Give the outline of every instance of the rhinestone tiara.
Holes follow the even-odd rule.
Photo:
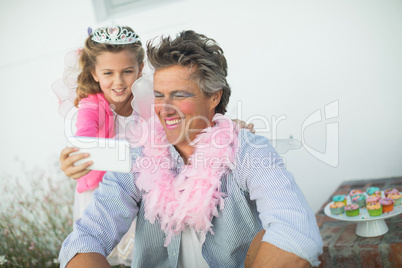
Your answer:
[[[133,31],[131,31],[120,26],[108,26],[106,27],[102,27],[95,30],[91,39],[95,42],[100,43],[106,43],[115,45],[119,45],[136,43],[140,41],[140,37]]]

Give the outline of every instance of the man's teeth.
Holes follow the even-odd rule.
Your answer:
[[[119,93],[120,92],[124,91],[124,89],[114,89],[114,91]]]
[[[182,119],[177,119],[173,120],[168,120],[170,121],[166,120],[166,124],[168,125],[172,125],[180,123],[180,122],[184,120]]]

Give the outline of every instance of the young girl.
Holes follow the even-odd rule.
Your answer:
[[[130,121],[133,111],[131,104],[133,97],[131,89],[132,84],[141,76],[144,65],[144,51],[139,36],[129,27],[111,26],[97,29],[86,39],[84,48],[79,53],[79,64],[80,72],[77,79],[76,97],[74,104],[78,109],[75,136],[81,136],[107,138],[124,138],[124,130],[126,123]],[[90,202],[93,193],[101,181],[105,172],[85,169],[93,163],[89,162],[75,166],[73,164],[78,160],[88,156],[84,154],[69,155],[78,148],[67,147],[61,153],[60,157],[61,167],[67,176],[77,180],[74,204],[74,221],[82,217],[83,212]],[[108,260],[111,265],[123,264],[130,267],[133,253],[135,222],[120,243],[109,256]]]
[[[125,132],[126,122],[130,122],[134,116],[131,104],[133,97],[131,89],[134,82],[141,76],[144,65],[144,51],[138,35],[129,27],[111,26],[100,28],[91,33],[86,40],[84,49],[80,52],[79,59],[80,74],[77,79],[76,99],[74,103],[78,110],[76,128],[77,126],[76,136],[81,136],[105,138],[116,138],[125,139]],[[77,152],[79,148],[67,147],[62,150],[60,157],[61,168],[67,176],[77,180],[74,204],[74,221],[82,217],[83,212],[90,202],[93,193],[101,181],[105,172],[86,169],[93,163],[89,161],[79,165],[73,165],[76,161],[86,158],[88,154],[82,153],[69,155],[73,152]],[[134,221],[129,231],[123,238],[119,244],[107,258],[111,265],[123,264],[130,267],[133,254],[135,223]],[[253,124],[246,125],[243,121],[234,120],[242,127],[249,129],[253,132]]]

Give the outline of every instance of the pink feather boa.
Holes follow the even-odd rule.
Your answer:
[[[189,164],[182,169],[178,175],[174,174],[171,170],[175,165],[170,156],[168,144],[163,128],[160,124],[151,134],[154,139],[151,147],[151,139],[144,145],[143,156],[137,159],[136,165],[140,173],[136,183],[138,188],[144,191],[143,199],[145,203],[145,218],[153,224],[157,219],[160,223],[161,229],[166,233],[165,247],[169,244],[173,236],[179,234],[188,226],[193,227],[200,235],[203,244],[207,231],[213,233],[211,221],[214,216],[218,217],[218,204],[221,211],[224,207],[224,193],[220,192],[221,184],[221,177],[233,168],[237,146],[238,127],[230,119],[220,114],[216,114],[213,118],[214,126],[204,129],[191,144],[196,149],[189,159]]]

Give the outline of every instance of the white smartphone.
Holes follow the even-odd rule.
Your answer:
[[[113,139],[90,137],[72,136],[67,138],[69,148],[70,147],[78,147],[80,150],[72,154],[81,153],[88,153],[89,157],[76,162],[75,165],[81,164],[91,160],[93,164],[87,168],[93,170],[122,172],[127,173],[131,171],[132,164],[131,160],[130,147],[128,141],[119,139]]]

